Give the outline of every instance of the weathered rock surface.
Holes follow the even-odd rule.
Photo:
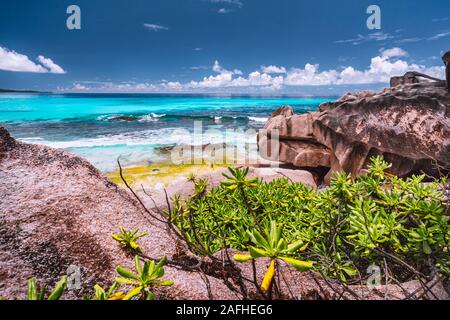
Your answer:
[[[72,266],[81,268],[81,290],[69,291],[68,297],[81,297],[83,292],[91,291],[95,283],[107,284],[116,277],[115,268],[119,264],[133,268],[132,262],[133,258],[124,252],[111,237],[111,233],[117,233],[119,225],[129,229],[138,229],[150,235],[139,240],[145,254],[158,259],[165,255],[171,258],[186,249],[167,232],[166,225],[150,218],[126,192],[105,178],[85,160],[65,152],[41,146],[18,143],[11,138],[5,129],[0,128],[0,295],[9,298],[18,297],[23,298],[26,292],[26,280],[33,275],[41,282],[47,281],[53,284]],[[166,270],[166,277],[175,281],[175,285],[165,293],[161,293],[163,297],[182,299],[208,299],[208,291],[203,274],[184,271],[170,266]],[[219,279],[206,276],[214,290],[217,299],[235,299],[236,295]]]
[[[269,145],[275,129],[279,131],[280,147],[274,152],[279,152],[280,161],[291,163],[299,167],[312,167],[323,166],[331,168],[331,172],[344,171],[357,175],[366,167],[371,156],[376,155],[383,155],[387,161],[393,163],[391,173],[401,176],[422,172],[435,176],[439,173],[436,164],[440,166],[441,173],[447,171],[450,164],[450,94],[442,81],[432,82],[427,81],[388,88],[378,93],[367,91],[356,94],[347,94],[337,101],[321,105],[319,112],[298,116],[284,106],[283,112],[275,112],[263,128],[267,131],[259,134],[259,146],[262,151]]]

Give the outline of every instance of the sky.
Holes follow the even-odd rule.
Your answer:
[[[440,78],[445,77],[441,55],[450,48],[450,1],[389,0],[383,1],[345,0],[340,1],[318,0],[131,0],[124,1],[93,0],[16,0],[0,2],[0,88],[42,90],[61,92],[136,92],[179,93],[220,93],[330,95],[352,90],[377,89],[385,86],[391,76],[400,75],[410,70],[420,71]],[[68,30],[66,23],[70,15],[66,11],[70,5],[77,5],[81,11],[81,30]],[[371,15],[366,12],[369,5],[378,5],[381,11],[381,29],[369,29],[366,22]]]

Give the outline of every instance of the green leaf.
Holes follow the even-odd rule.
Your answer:
[[[141,293],[143,289],[144,288],[140,286],[138,287],[137,287],[133,289],[126,295],[125,296],[123,299],[124,300],[130,300]]]
[[[140,283],[138,280],[133,280],[128,278],[118,277],[114,280],[117,282],[121,285],[125,284],[136,285]]]
[[[252,258],[255,259],[265,257],[270,257],[270,254],[265,250],[254,247],[249,247],[249,252]]]
[[[423,250],[425,254],[430,255],[432,254],[432,250],[427,241],[423,241]]]
[[[304,251],[306,250],[306,246],[304,249],[305,250],[301,250],[299,249],[303,249],[302,246],[304,242],[305,241],[300,240],[295,242],[294,242],[289,245],[288,244],[287,251],[290,253],[296,253],[297,251]],[[307,244],[306,245],[307,247]]]
[[[269,243],[257,230],[252,230],[254,231],[250,233],[250,235],[255,244],[256,245],[265,249],[270,249],[271,247]]]
[[[117,273],[123,277],[126,278],[131,279],[138,280],[138,277],[130,271],[127,269],[121,266],[118,266],[116,269]]]
[[[141,275],[143,273],[142,270],[142,266],[138,255],[136,255],[135,258],[135,266],[136,270],[138,273],[138,275]]]
[[[28,284],[27,299],[30,300],[38,300],[38,296],[36,283],[35,278],[31,278],[28,280]]]
[[[170,280],[160,280],[162,281],[158,281],[157,284],[157,285],[162,286],[172,286],[174,283],[174,281]]]
[[[280,259],[281,259],[298,270],[301,271],[305,271],[309,270],[313,268],[314,262],[310,261],[303,261],[287,257],[280,257]]]
[[[160,268],[164,266],[167,262],[168,260],[167,256],[164,256],[158,263],[156,266],[156,268]]]
[[[61,297],[65,290],[67,286],[68,277],[67,276],[63,276],[58,283],[57,283],[55,288],[51,294],[49,295],[48,300],[59,300],[60,296]]]
[[[252,257],[251,255],[237,254],[236,254],[232,257],[238,262],[243,263],[247,262],[254,259]]]

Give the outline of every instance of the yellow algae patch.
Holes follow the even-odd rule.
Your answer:
[[[129,184],[135,187],[140,187],[141,184],[151,187],[161,184],[167,187],[176,181],[190,176],[191,174],[198,175],[208,172],[223,169],[229,167],[226,165],[196,164],[177,165],[170,163],[159,163],[155,164],[142,165],[131,167],[127,167],[123,168],[123,175]],[[108,178],[117,184],[123,186],[123,183],[120,177],[119,170],[107,174]]]

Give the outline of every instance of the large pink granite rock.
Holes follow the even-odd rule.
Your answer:
[[[382,155],[394,165],[389,171],[399,176],[406,176],[416,173],[424,173],[434,176],[447,172],[450,165],[450,94],[442,81],[401,85],[385,89],[378,93],[364,91],[358,94],[347,94],[337,101],[321,105],[319,112],[302,115],[296,115],[285,106],[282,112],[275,112],[265,125],[266,132],[259,133],[258,142],[261,149],[266,148],[271,141],[272,134],[278,130],[280,142],[278,152],[280,160],[302,168],[323,166],[331,168],[331,172],[344,171],[357,175],[361,173],[368,164],[371,156]]]

